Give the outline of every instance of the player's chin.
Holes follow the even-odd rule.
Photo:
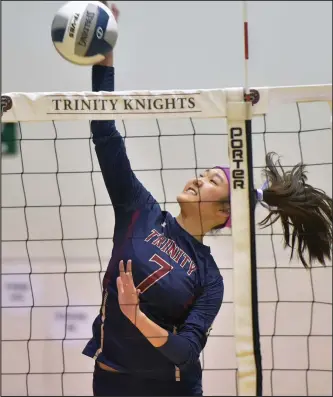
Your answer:
[[[190,193],[187,193],[183,192],[177,196],[177,201],[179,204],[186,203],[198,203],[199,201],[199,196],[196,196]]]

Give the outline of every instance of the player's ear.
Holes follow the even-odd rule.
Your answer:
[[[230,215],[231,211],[231,207],[229,202],[223,202],[219,211],[220,211],[226,214],[226,215]]]
[[[231,212],[231,207],[229,202],[223,202],[220,207],[218,211],[220,216],[230,216]]]

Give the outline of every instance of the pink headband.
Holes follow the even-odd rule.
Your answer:
[[[270,210],[277,210],[277,207],[271,207],[266,204],[263,200],[263,191],[267,189],[269,187],[269,183],[267,180],[260,189],[256,189],[256,197],[258,202],[264,207]],[[215,168],[221,169],[225,174],[228,180],[229,184],[229,197],[231,196],[231,192],[230,183],[231,183],[230,176],[230,169],[227,167],[216,166]],[[226,227],[231,228],[231,214],[222,228]]]
[[[227,167],[225,167],[217,166],[213,168],[216,168],[221,169],[225,174],[228,180],[229,186],[229,198],[231,193],[230,184],[231,183],[230,176],[230,169]],[[231,228],[231,215],[230,215],[227,220],[223,227],[226,227]]]

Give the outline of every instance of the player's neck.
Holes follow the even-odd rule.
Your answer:
[[[180,213],[176,218],[177,221],[179,225],[197,240],[201,242],[203,241],[203,238],[206,232],[203,226],[200,221],[200,220],[195,217],[191,216],[186,216],[186,214]]]

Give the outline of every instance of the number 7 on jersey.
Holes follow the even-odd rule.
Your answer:
[[[143,293],[148,290],[151,286],[167,275],[173,268],[173,266],[171,265],[163,259],[162,259],[159,255],[155,254],[149,259],[149,262],[153,262],[157,264],[159,268],[151,274],[139,284],[136,288],[140,290],[142,294]]]

